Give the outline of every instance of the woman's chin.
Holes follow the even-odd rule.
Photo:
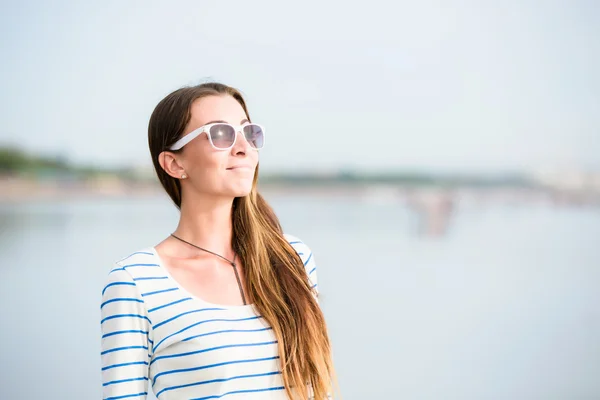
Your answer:
[[[234,187],[229,188],[229,190],[227,190],[227,194],[231,196],[232,197],[244,197],[250,194],[250,193],[252,189],[252,184],[248,184],[250,185],[237,185]]]

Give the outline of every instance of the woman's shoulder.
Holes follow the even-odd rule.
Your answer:
[[[146,266],[150,264],[158,264],[156,252],[155,252],[153,247],[145,247],[129,253],[123,257],[116,260],[115,264],[125,268],[135,266]]]
[[[284,237],[293,248],[302,256],[300,253],[310,252],[310,249],[308,245],[298,237],[294,235],[286,233],[284,233]]]
[[[127,275],[134,279],[152,270],[156,270],[160,265],[158,258],[153,247],[147,247],[131,252],[130,252],[120,258],[116,258],[108,275],[114,279],[119,279],[126,275]]]
[[[288,242],[294,249],[298,255],[299,255],[303,262],[306,267],[310,265],[314,264],[314,259],[311,248],[302,240],[296,236],[289,234],[285,233],[284,236]]]
[[[289,234],[284,234],[284,236],[288,242],[295,250],[300,257],[303,263],[310,281],[313,289],[317,287],[317,268],[315,263],[315,259],[311,250],[309,246],[299,238],[293,235]]]

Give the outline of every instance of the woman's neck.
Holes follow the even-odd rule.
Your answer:
[[[177,236],[189,242],[228,258],[233,258],[232,241],[232,202],[230,198],[229,200],[183,202],[181,206],[181,214],[178,226],[174,233]]]

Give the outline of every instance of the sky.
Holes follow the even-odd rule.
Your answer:
[[[0,143],[17,145],[31,152],[60,155],[74,162],[104,166],[151,166],[147,140],[147,122],[155,105],[170,92],[182,86],[215,80],[237,87],[244,93],[253,120],[266,126],[266,146],[261,152],[261,171],[310,171],[423,169],[441,171],[499,171],[580,168],[600,170],[600,3],[593,1],[373,1],[354,3],[346,1],[307,1],[291,3],[272,1],[108,1],[96,2],[64,1],[3,1],[0,7],[0,102]]]

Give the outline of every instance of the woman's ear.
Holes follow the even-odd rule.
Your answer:
[[[175,154],[168,151],[164,151],[159,154],[158,160],[161,166],[166,173],[172,177],[178,179],[185,179],[187,176],[183,167],[180,163]]]

